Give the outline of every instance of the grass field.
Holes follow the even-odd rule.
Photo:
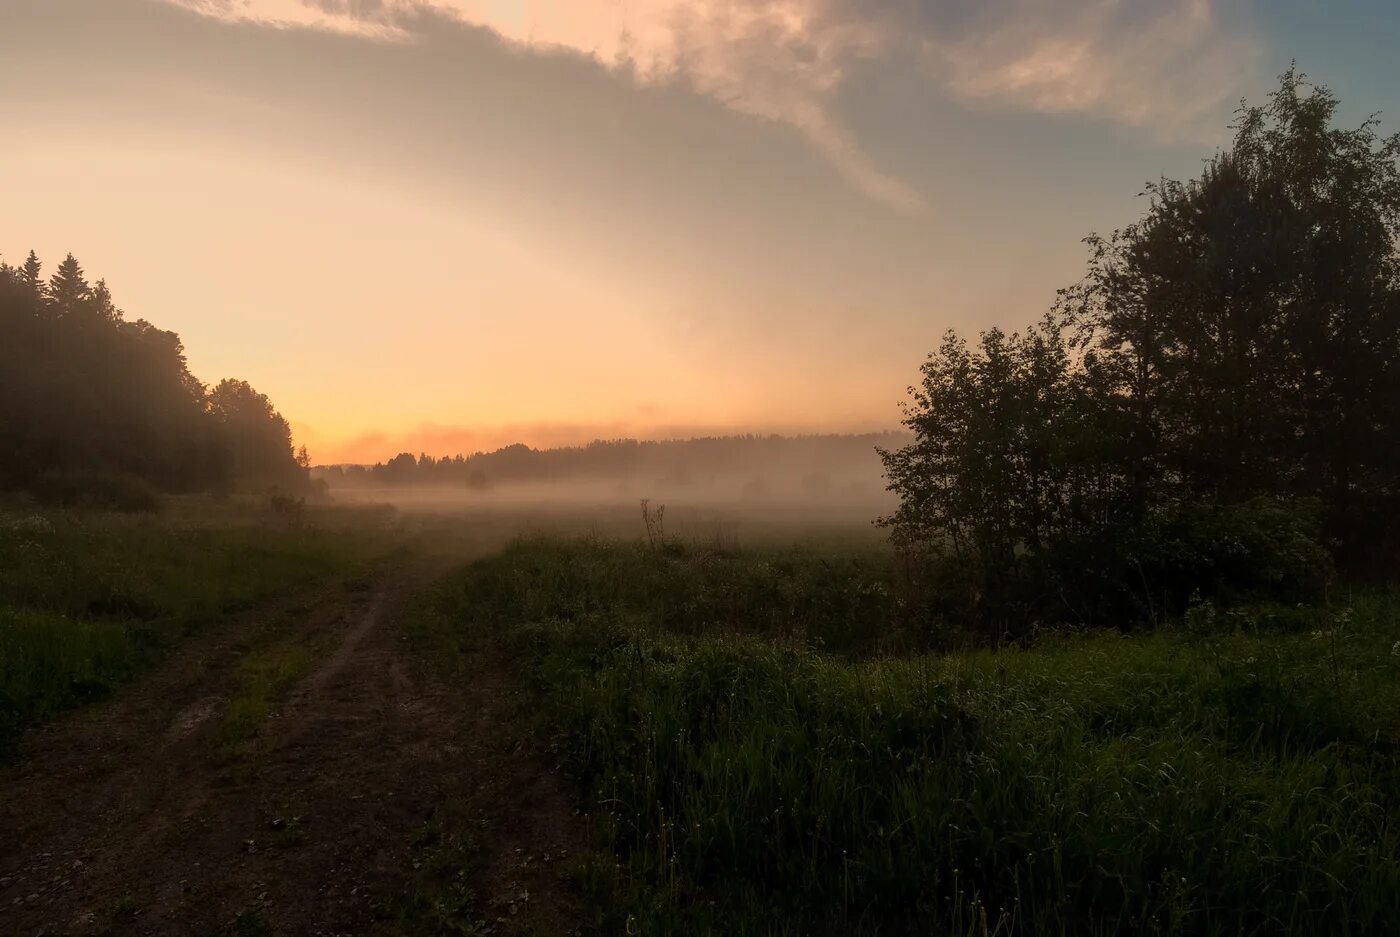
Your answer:
[[[789,550],[535,538],[471,567],[444,595],[461,635],[501,633],[517,654],[536,694],[540,729],[554,738],[617,864],[593,861],[573,870],[611,928],[646,934],[1375,934],[1400,932],[1400,627],[1400,596],[1362,592],[1323,608],[1196,608],[1178,625],[1143,633],[1050,634],[1028,647],[936,654],[914,652],[890,557],[866,546]]]
[[[203,627],[284,592],[357,570],[388,549],[382,513],[322,510],[295,525],[246,504],[197,501],[173,505],[162,514],[137,516],[91,512],[38,512],[17,503],[0,513],[0,757],[11,752],[18,730],[64,709],[103,697],[160,658],[172,645]]]
[[[255,506],[194,501],[148,516],[6,510],[0,518],[0,749],[13,750],[20,731],[61,711],[108,695],[197,631],[281,596],[383,568],[402,552],[489,556],[435,586],[408,621],[409,635],[431,659],[470,659],[497,642],[513,655],[532,701],[517,731],[534,731],[554,749],[599,837],[599,852],[577,856],[567,872],[604,934],[1386,934],[1400,931],[1400,595],[1382,590],[1336,591],[1324,607],[1196,605],[1181,622],[1146,632],[1045,632],[1026,645],[967,650],[918,599],[890,550],[865,532],[799,537],[791,527],[745,530],[719,525],[682,540],[663,534],[636,542],[567,531],[626,529],[625,518],[554,510],[398,517],[367,508],[317,510],[294,525]],[[294,635],[296,606],[255,622],[218,732],[236,746],[255,738],[277,701],[327,650]],[[490,553],[520,528],[541,532]]]

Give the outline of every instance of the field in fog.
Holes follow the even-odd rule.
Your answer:
[[[867,535],[816,536],[795,527],[735,544],[667,537],[537,536],[523,539],[445,581],[419,628],[442,661],[462,660],[461,647],[502,644],[525,675],[535,730],[560,759],[604,849],[570,871],[603,933],[716,934],[1381,934],[1400,926],[1400,846],[1394,821],[1400,784],[1396,726],[1400,663],[1392,643],[1400,599],[1392,588],[1358,589],[1334,606],[1283,606],[1266,601],[1195,605],[1185,619],[1142,632],[1043,630],[1032,643],[997,646],[958,628],[919,573]]]
[[[280,903],[185,902],[170,912],[185,932],[262,933],[270,920],[315,922],[326,912],[312,885],[333,854],[398,857],[334,912],[347,927],[385,921],[414,934],[559,932],[689,934],[1098,934],[1387,933],[1400,924],[1395,713],[1400,662],[1391,645],[1400,599],[1388,588],[1359,589],[1329,606],[1200,603],[1183,619],[1141,633],[1045,631],[1034,642],[995,647],[948,615],[932,583],[887,544],[867,505],[764,501],[658,504],[610,500],[589,489],[520,488],[467,493],[426,487],[338,492],[330,505],[293,505],[249,497],[172,499],[158,515],[47,511],[14,501],[0,524],[0,743],[21,765],[0,805],[0,833],[24,845],[0,870],[22,901],[18,922],[47,921],[71,896],[44,889],[27,855],[75,854],[108,924],[141,919],[160,905],[132,874],[176,876],[180,853],[152,852],[142,830],[179,839],[189,805],[159,794],[150,812],[82,817],[34,808],[39,788],[56,803],[103,803],[90,787],[107,775],[68,776],[62,767],[109,736],[112,711],[135,728],[119,761],[122,789],[217,791],[198,850],[214,891],[224,865],[271,836],[256,860]],[[65,842],[79,825],[132,845],[102,857]],[[280,751],[302,751],[317,786],[276,772]],[[403,794],[404,774],[427,771],[432,783]],[[184,778],[180,789],[159,779],[173,758]],[[346,815],[373,833],[347,841]],[[289,805],[249,827],[247,818],[276,803]],[[395,811],[376,803],[391,788]]]
[[[390,505],[403,512],[485,522],[525,532],[596,533],[620,536],[643,536],[641,499],[606,486],[578,483],[551,485],[521,485],[482,493],[442,487],[331,489],[334,503],[348,505]],[[743,541],[814,536],[842,536],[864,541],[883,541],[887,536],[874,522],[892,507],[891,499],[883,493],[845,499],[816,500],[794,492],[788,497],[756,498],[699,498],[682,494],[647,498],[652,509],[664,508],[664,525],[666,533],[693,540]]]

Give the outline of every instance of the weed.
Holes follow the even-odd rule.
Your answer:
[[[287,849],[296,847],[305,843],[307,836],[305,826],[301,816],[295,815],[288,818],[277,818],[273,820],[271,825],[273,833],[272,846],[281,849]]]
[[[381,918],[395,920],[407,925],[412,932],[437,937],[481,937],[494,933],[494,929],[479,912],[479,900],[469,881],[480,864],[480,848],[474,837],[449,830],[440,821],[426,821],[410,835],[411,855],[410,863],[415,874],[415,887],[410,893],[382,897],[375,903],[375,911]]]
[[[111,907],[111,916],[114,921],[128,921],[137,916],[143,910],[142,905],[136,897],[128,892],[115,899]]]

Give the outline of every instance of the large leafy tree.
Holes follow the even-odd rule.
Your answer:
[[[980,584],[1019,574],[1040,557],[1076,557],[1068,566],[1101,567],[1114,557],[1079,549],[1093,541],[1129,544],[1183,516],[1250,505],[1251,517],[1277,517],[1256,508],[1259,497],[1317,502],[1342,546],[1360,554],[1384,543],[1400,485],[1400,136],[1382,137],[1374,118],[1353,129],[1336,128],[1337,99],[1290,69],[1264,106],[1241,108],[1231,147],[1211,160],[1196,180],[1153,183],[1145,217],[1108,237],[1093,237],[1087,278],[1063,294],[1052,319],[1018,336],[990,330],[973,349],[952,335],[928,361],[905,416],[915,443],[885,455],[887,475],[902,504],[889,520],[898,539],[967,560]]]
[[[1290,70],[1266,106],[1242,108],[1232,147],[1209,163],[1200,178],[1186,183],[1165,180],[1151,187],[1152,202],[1144,219],[1106,239],[1090,238],[1094,251],[1088,278],[1078,293],[1079,317],[1111,368],[1135,424],[1131,443],[1140,495],[1174,493],[1232,501],[1260,493],[1322,497],[1340,520],[1392,496],[1400,464],[1397,405],[1400,400],[1400,270],[1395,249],[1400,226],[1400,135],[1382,138],[1373,119],[1352,130],[1333,127],[1338,102],[1325,88],[1309,88],[1301,76]]]
[[[245,380],[224,379],[208,394],[208,407],[219,428],[220,437],[232,459],[234,472],[243,478],[271,484],[296,483],[303,479],[304,471],[293,456],[290,427],[266,395],[258,392]]]
[[[892,527],[897,544],[916,555],[939,555],[954,562],[963,596],[979,613],[1005,618],[1025,598],[1014,595],[1014,581],[1027,562],[1035,562],[1048,551],[1089,540],[1122,523],[1128,500],[1114,441],[1125,436],[1121,413],[1103,399],[1107,383],[1097,360],[1071,339],[1064,316],[1051,314],[1038,325],[1016,334],[990,329],[973,346],[951,331],[922,367],[920,384],[912,388],[904,422],[915,438],[908,446],[882,452],[890,487],[901,495],[901,505],[883,523]]]

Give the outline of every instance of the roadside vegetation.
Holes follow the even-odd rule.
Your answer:
[[[881,595],[889,589],[888,567],[761,550],[718,553],[706,546],[532,539],[472,567],[457,588],[457,620],[475,640],[497,632],[517,654],[540,703],[540,729],[555,740],[604,839],[623,864],[579,871],[614,923],[644,934],[1053,933],[1390,933],[1400,926],[1400,834],[1393,823],[1400,789],[1400,660],[1395,627],[1400,595],[1365,590],[1327,606],[1195,604],[1176,624],[1139,632],[1057,630],[1031,644],[936,654],[868,655],[880,638],[880,615],[863,620],[869,638],[834,653],[822,630],[862,617],[849,606],[810,605],[795,618],[789,589],[845,562],[835,593]],[[798,618],[817,627],[794,632]]]
[[[356,571],[384,551],[384,540],[360,512],[321,511],[295,524],[257,504],[234,501],[220,505],[204,502],[172,507],[160,516],[133,516],[116,513],[40,511],[16,501],[0,513],[0,753],[11,754],[19,729],[64,709],[105,696],[160,658],[173,645],[202,628],[281,593]]]

